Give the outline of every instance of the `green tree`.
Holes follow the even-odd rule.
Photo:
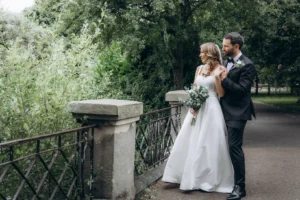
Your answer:
[[[122,54],[126,55],[128,64],[126,74],[121,72],[120,76],[131,77],[139,77],[121,84],[115,84],[138,100],[151,102],[156,106],[158,102],[147,99],[160,91],[167,91],[171,89],[182,89],[184,85],[191,84],[195,68],[199,63],[198,56],[200,43],[212,41],[220,44],[222,36],[228,32],[237,31],[245,36],[246,44],[243,50],[256,64],[260,68],[275,68],[280,64],[291,68],[290,72],[299,65],[298,53],[299,47],[299,2],[295,0],[288,1],[284,0],[269,0],[259,1],[247,0],[242,2],[235,0],[220,1],[216,0],[185,0],[181,1],[153,0],[142,1],[122,0],[103,1],[89,0],[85,1],[79,0],[70,1],[62,0],[50,0],[44,1],[38,0],[36,8],[32,12],[39,23],[55,25],[59,34],[66,36],[79,33],[83,25],[87,23],[89,34],[100,28],[102,34],[94,38],[94,43],[101,43],[100,48],[109,47],[114,41],[120,45]],[[133,89],[141,85],[145,87],[138,89],[146,95],[139,95]],[[163,93],[157,100],[162,101]],[[52,23],[43,23],[48,20]],[[269,70],[261,70],[265,72]]]
[[[118,86],[131,94],[138,100],[154,105],[160,105],[163,100],[165,92],[171,89],[183,89],[183,85],[188,85],[192,83],[196,66],[199,65],[199,45],[205,42],[212,41],[220,44],[222,38],[225,33],[231,31],[241,31],[246,34],[251,28],[251,19],[257,16],[255,12],[259,6],[258,1],[253,1],[247,0],[242,4],[236,0],[219,1],[217,0],[201,0],[197,1],[189,0],[180,1],[176,0],[171,1],[163,0],[133,1],[129,0],[127,1],[113,0],[108,2],[91,0],[86,1],[76,0],[71,2],[50,0],[46,1],[37,1],[37,5],[33,12],[38,14],[34,15],[39,22],[51,15],[57,20],[56,24],[60,34],[67,36],[78,32],[83,24],[87,23],[91,34],[96,28],[101,29],[102,34],[93,40],[97,43],[105,42],[109,46],[113,41],[117,41],[121,47],[121,51],[125,54],[130,65],[127,65],[126,74],[121,74],[131,80]],[[59,10],[55,9],[62,5]],[[103,20],[103,13],[105,13],[105,17]],[[45,6],[50,6],[46,10]]]
[[[94,81],[93,73],[97,64],[97,46],[92,43],[92,36],[86,33],[85,29],[83,28],[80,35],[74,35],[67,40],[63,37],[57,36],[51,29],[38,26],[31,22],[21,16],[17,17],[13,16],[13,20],[5,13],[0,13],[3,32],[0,34],[5,38],[6,45],[0,47],[1,52],[0,71],[0,130],[1,128],[0,142],[18,138],[23,138],[73,127],[75,125],[74,121],[66,108],[69,102],[75,100],[93,99],[97,98],[98,89]],[[6,21],[4,16],[8,16]]]
[[[299,34],[300,36],[300,22],[299,24],[300,15],[299,11],[300,5],[299,1],[295,0],[288,1],[280,0],[267,0],[261,2],[260,11],[257,18],[254,19],[258,21],[253,23],[253,27],[250,33],[250,44],[249,49],[253,56],[256,63],[259,68],[266,68],[268,69],[258,71],[261,73],[266,73],[259,75],[266,77],[270,71],[275,72],[278,65],[283,66],[279,71],[281,79],[276,81],[288,82],[290,86],[295,86],[298,82],[298,78],[300,75],[298,68],[300,66],[299,59],[300,41]]]

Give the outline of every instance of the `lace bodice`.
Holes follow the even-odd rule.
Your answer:
[[[213,76],[209,76],[205,77],[200,75],[198,75],[196,79],[196,83],[198,87],[199,85],[207,87],[209,91],[209,95],[210,97],[215,96],[215,97],[219,96],[217,94],[215,83],[215,77]]]

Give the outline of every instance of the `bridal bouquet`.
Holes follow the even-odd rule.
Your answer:
[[[193,85],[192,84],[191,89],[185,88],[189,95],[189,97],[186,101],[182,101],[186,106],[195,110],[196,111],[198,111],[209,96],[208,93],[208,89],[205,87],[201,86],[197,87]],[[191,122],[191,125],[194,125],[196,121],[196,116],[194,116]]]

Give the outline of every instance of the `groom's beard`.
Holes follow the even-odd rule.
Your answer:
[[[226,56],[231,57],[231,59],[234,54],[234,50],[232,49],[228,51],[225,55]]]

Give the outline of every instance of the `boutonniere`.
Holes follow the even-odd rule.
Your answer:
[[[240,68],[246,65],[245,64],[243,61],[239,60],[237,60],[234,64],[234,65],[236,68]]]

